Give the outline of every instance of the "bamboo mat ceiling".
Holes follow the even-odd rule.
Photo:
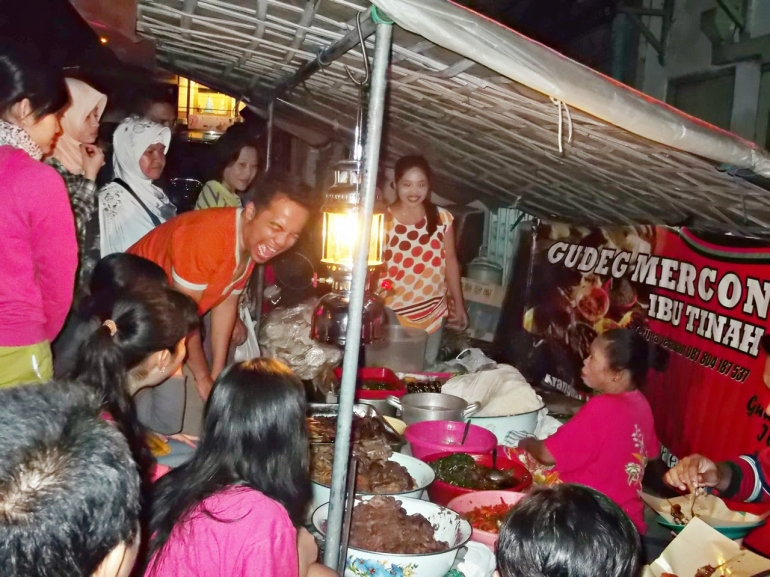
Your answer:
[[[568,108],[467,59],[395,26],[382,161],[391,165],[402,153],[419,152],[427,155],[445,186],[454,188],[468,203],[477,198],[501,205],[514,204],[538,217],[588,224],[671,224],[758,235],[770,234],[770,192],[716,169],[710,161],[651,142],[572,108]],[[264,108],[273,89],[319,52],[355,27],[356,15],[370,7],[361,0],[139,0],[137,32],[155,40],[159,66]],[[274,109],[278,117],[350,141],[358,104],[358,89],[345,70],[346,65],[356,79],[364,76],[361,51],[356,48],[283,96]],[[366,43],[370,57],[373,53],[373,35]]]

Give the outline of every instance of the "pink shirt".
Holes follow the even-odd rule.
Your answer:
[[[283,506],[259,492],[245,487],[233,487],[211,496],[203,501],[184,524],[175,527],[161,554],[157,564],[152,560],[144,577],[207,577],[296,576],[299,571],[296,530]]]
[[[78,252],[73,214],[64,181],[53,168],[33,159],[23,151],[7,146],[0,146],[0,188],[3,200],[0,212],[0,322],[0,346],[25,346],[53,340],[62,327],[72,302],[76,268],[78,264]]]
[[[552,436],[545,440],[545,444],[555,459],[560,478],[564,483],[576,483],[591,487],[605,494],[618,504],[631,519],[642,534],[647,530],[644,521],[644,506],[638,494],[642,487],[642,480],[648,459],[655,459],[659,453],[659,443],[655,433],[653,415],[648,402],[640,391],[626,393],[598,395],[587,402],[578,413]]]

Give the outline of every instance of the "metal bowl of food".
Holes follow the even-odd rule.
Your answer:
[[[350,530],[350,539],[344,573],[345,577],[361,577],[373,575],[408,575],[412,577],[433,577],[445,575],[451,568],[459,551],[469,541],[472,531],[470,524],[454,511],[426,501],[404,497],[369,496],[357,498],[352,514]],[[319,533],[325,534],[329,507],[328,503],[316,509],[312,516],[312,524]]]
[[[409,425],[420,422],[429,421],[463,421],[480,410],[480,403],[468,403],[460,397],[443,393],[409,393],[399,398],[392,396],[387,397],[388,402],[402,412],[402,420]]]

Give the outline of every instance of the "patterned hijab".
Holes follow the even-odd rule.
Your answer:
[[[166,220],[176,212],[175,208],[161,189],[153,184],[151,180],[143,173],[139,165],[139,160],[149,146],[158,143],[162,143],[166,153],[169,147],[171,138],[170,129],[147,119],[136,116],[131,116],[122,122],[116,130],[113,137],[114,155],[114,176],[124,181],[150,210],[158,215],[162,220]]]

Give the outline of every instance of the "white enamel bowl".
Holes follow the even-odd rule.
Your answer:
[[[414,490],[397,493],[386,493],[382,495],[392,496],[397,498],[408,497],[420,499],[428,486],[434,481],[435,475],[432,468],[427,464],[413,457],[399,453],[393,453],[389,460],[400,464],[405,467],[414,480],[416,487]],[[312,498],[311,511],[315,508],[329,501],[330,497],[330,487],[316,482],[312,482]],[[369,493],[361,492],[357,492],[356,495],[372,495]]]
[[[449,549],[438,553],[426,554],[398,554],[374,552],[348,547],[345,577],[369,577],[373,575],[387,575],[417,577],[443,577],[451,568],[460,549],[469,541],[472,531],[470,524],[454,511],[429,502],[417,499],[398,497],[407,513],[411,514],[420,513],[434,526],[436,539],[449,543]],[[324,534],[329,505],[326,503],[315,510],[312,516],[312,523],[316,530]],[[371,496],[356,498],[356,503],[368,500]]]
[[[544,405],[536,410],[516,415],[492,417],[482,417],[472,416],[469,420],[472,424],[482,427],[495,434],[499,445],[512,446],[516,446],[519,440],[529,435],[533,434],[537,426],[539,412]]]

